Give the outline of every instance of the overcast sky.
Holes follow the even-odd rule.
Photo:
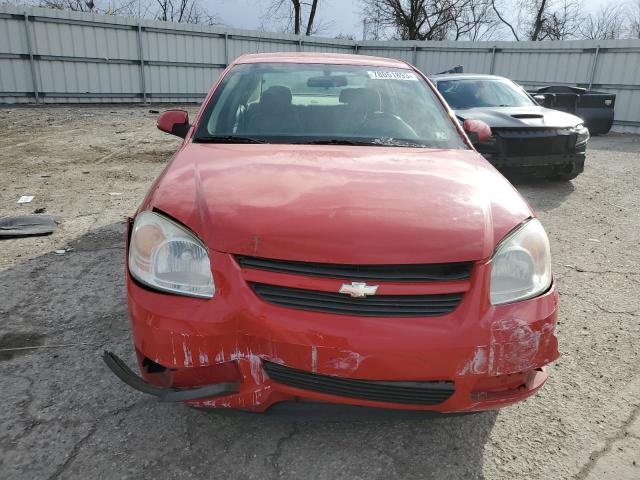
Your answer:
[[[271,0],[202,0],[205,5],[213,11],[222,23],[231,27],[241,28],[256,29],[263,25],[269,30],[268,19],[264,18],[265,11],[271,3]],[[318,18],[324,27],[320,33],[321,36],[334,36],[340,34],[351,34],[360,40],[362,33],[362,25],[360,17],[360,5],[359,0],[322,0],[318,10]],[[586,8],[592,10],[601,5],[613,0],[582,0]]]

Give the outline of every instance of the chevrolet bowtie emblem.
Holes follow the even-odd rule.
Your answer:
[[[375,295],[377,291],[378,287],[377,285],[368,285],[365,283],[355,282],[350,283],[352,284],[343,284],[340,289],[339,293],[349,294],[351,297],[358,298],[364,298],[370,295]]]

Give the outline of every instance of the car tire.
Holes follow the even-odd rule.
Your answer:
[[[565,165],[547,177],[549,180],[558,181],[569,181],[574,179],[583,172],[584,168],[584,163],[577,163],[569,164]]]

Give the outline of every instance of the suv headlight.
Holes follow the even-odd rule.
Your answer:
[[[506,236],[497,247],[491,261],[492,267],[491,271],[490,298],[493,305],[511,303],[528,299],[544,293],[550,286],[552,281],[550,248],[548,237],[541,223],[536,219],[531,219]]]
[[[215,291],[208,252],[203,243],[191,232],[177,223],[155,212],[146,211],[138,214],[133,226],[129,250],[128,263],[130,273],[138,281],[154,289],[193,297],[212,298]]]
[[[586,143],[590,138],[590,134],[588,128],[583,124],[578,124],[571,130],[577,134],[576,145],[580,145]]]

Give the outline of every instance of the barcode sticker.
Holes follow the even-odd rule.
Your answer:
[[[377,80],[397,80],[414,81],[418,81],[418,77],[412,72],[386,71],[367,71],[368,75],[370,79]]]

